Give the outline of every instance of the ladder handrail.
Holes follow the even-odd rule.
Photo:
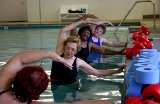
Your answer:
[[[142,0],[140,1],[136,1],[132,7],[131,6],[131,10],[130,8],[129,10],[124,18],[120,23],[117,28],[114,32],[113,34],[116,35],[116,32],[117,32],[120,27],[127,17],[132,10],[136,5],[136,4],[144,2],[149,2],[153,4],[153,12],[154,20],[153,18],[154,28],[156,27],[155,22],[156,22],[155,13],[155,3],[153,1],[149,0]],[[118,37],[116,36],[117,38],[118,40]]]

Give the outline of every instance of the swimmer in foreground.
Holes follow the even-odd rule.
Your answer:
[[[20,52],[18,53],[9,60],[6,64],[1,67],[0,72],[0,83],[1,81],[0,88],[0,103],[3,104],[43,104],[42,102],[34,101],[38,99],[39,99],[41,93],[45,91],[48,86],[49,81],[48,76],[44,71],[42,67],[33,65],[26,66],[26,65],[31,64],[35,62],[39,61],[42,59],[49,58],[55,61],[63,63],[66,66],[70,69],[72,69],[72,66],[60,56],[53,52],[37,51],[23,51],[25,52]]]

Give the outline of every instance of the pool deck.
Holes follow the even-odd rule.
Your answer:
[[[153,49],[157,49],[158,52],[160,52],[160,45],[159,47],[160,41],[160,34],[156,32],[155,34],[155,32],[153,33],[152,31],[149,37],[153,39],[152,43],[153,41]],[[122,99],[122,103],[126,102],[125,101],[126,93],[126,88],[127,90],[126,86],[127,87],[125,83],[125,79],[124,81],[123,85],[124,83],[123,90]],[[127,59],[126,57],[126,66],[125,73],[127,73],[130,67],[132,60],[133,59]],[[133,46],[132,41],[134,40],[131,39],[132,33],[130,33],[130,35],[128,37],[129,42],[127,46],[128,47],[132,47]]]
[[[153,49],[157,49],[158,52],[160,52],[160,45],[159,47],[160,41],[160,35],[158,34],[153,33],[153,36],[154,35],[159,35],[159,38],[153,37],[152,36],[153,42],[152,40],[153,44]],[[125,71],[127,72],[129,68],[132,61],[132,59],[127,59],[126,57],[126,70]],[[134,42],[129,41],[131,42],[129,42],[127,47],[132,47],[134,45],[132,43]],[[150,34],[151,36],[152,34],[152,33]],[[130,39],[132,38],[130,37],[129,37]],[[133,35],[128,35],[131,36]]]

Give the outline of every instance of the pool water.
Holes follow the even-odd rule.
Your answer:
[[[2,65],[10,58],[16,53],[25,50],[46,50],[55,51],[56,44],[57,40],[57,35],[59,31],[60,28],[37,28],[31,29],[33,28],[27,29],[11,29],[5,28],[5,31],[4,29],[0,29],[0,65]],[[111,99],[117,104],[121,104],[121,98],[123,82],[124,78],[124,74],[122,73],[109,76],[98,77],[90,75],[87,75],[82,72],[79,72],[77,79],[79,83],[79,87],[76,93],[76,98],[77,100],[88,99]],[[105,68],[106,69],[110,68],[115,69],[119,66],[116,65],[119,63],[124,63],[126,58],[122,55],[116,55],[112,56],[108,55],[103,55],[103,62],[94,64],[93,67],[101,69]],[[127,40],[128,31],[128,27],[121,27],[116,34],[119,39],[119,41],[124,42],[128,41]],[[42,94],[40,99],[46,101],[54,101],[53,96],[51,90],[51,86],[49,85],[46,91]],[[36,64],[41,64],[44,68],[48,75],[50,75],[51,65],[51,60],[47,59],[45,59],[41,61]],[[107,28],[107,33],[103,36],[106,37],[108,40],[117,41],[114,34],[113,36],[114,29],[112,28]],[[115,48],[115,50],[120,50],[117,48]]]

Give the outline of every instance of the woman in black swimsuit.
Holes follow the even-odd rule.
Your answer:
[[[53,93],[54,99],[55,102],[69,101],[71,102],[78,99],[76,97],[76,92],[78,88],[74,85],[77,83],[77,77],[76,79],[78,71],[81,70],[86,73],[98,76],[111,75],[113,74],[122,72],[123,71],[122,69],[124,68],[120,68],[117,70],[105,70],[107,69],[102,70],[98,70],[94,68],[88,64],[83,60],[79,58],[75,57],[75,54],[81,49],[81,45],[80,40],[78,37],[74,36],[67,38],[66,41],[64,36],[62,37],[63,34],[65,34],[67,33],[62,30],[66,28],[63,28],[60,32],[61,35],[59,35],[60,39],[59,37],[57,43],[56,53],[60,55],[68,62],[73,66],[72,70],[70,70],[62,64],[58,62],[53,61],[52,63],[51,76],[51,89]],[[63,40],[60,40],[61,39]]]

